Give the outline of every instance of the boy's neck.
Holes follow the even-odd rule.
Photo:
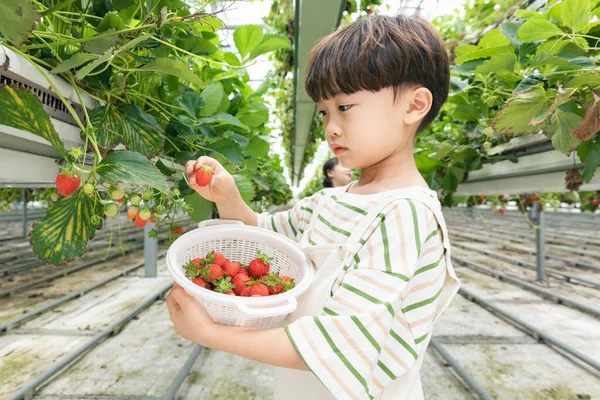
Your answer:
[[[389,157],[370,167],[361,169],[361,173],[359,179],[351,188],[350,192],[369,194],[372,193],[378,193],[386,190],[399,189],[414,186],[429,187],[417,169],[413,153],[413,146],[411,142],[410,144],[389,156]]]

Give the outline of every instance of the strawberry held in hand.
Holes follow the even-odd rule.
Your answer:
[[[80,178],[71,171],[69,170],[63,170],[56,178],[56,186],[60,194],[67,197],[74,193],[79,187],[80,183]]]
[[[251,261],[249,265],[249,275],[253,278],[257,279],[263,276],[268,274],[270,269],[270,262],[272,259],[260,251],[257,251],[258,257]]]
[[[206,165],[202,165],[199,169],[196,170],[196,182],[199,187],[204,187],[208,185],[211,181],[214,174],[214,171],[210,166]]]

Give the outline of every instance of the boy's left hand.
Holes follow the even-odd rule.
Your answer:
[[[207,348],[211,348],[216,336],[216,331],[220,325],[214,322],[210,316],[199,302],[188,294],[185,291],[181,286],[175,283],[166,300],[171,319],[177,332],[184,338],[200,344]]]

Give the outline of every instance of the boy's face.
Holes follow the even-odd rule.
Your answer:
[[[403,149],[412,142],[417,126],[406,126],[405,117],[410,107],[408,91],[399,91],[395,101],[393,88],[386,88],[376,92],[360,91],[350,95],[342,94],[317,103],[318,111],[322,116],[324,123],[326,138],[332,150],[344,166],[352,169],[369,167],[376,164]]]

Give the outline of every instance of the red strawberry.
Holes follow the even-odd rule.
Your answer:
[[[480,195],[479,198],[481,201],[485,200],[485,195]]]
[[[264,297],[259,294],[255,294],[253,295],[248,296],[251,297]]]
[[[269,294],[269,289],[265,285],[261,283],[256,283],[258,284],[253,285],[250,290],[250,296],[256,295],[263,296],[268,296]]]
[[[179,235],[183,233],[183,229],[182,227],[178,227],[178,228],[173,229],[170,231],[174,234],[175,234]]]
[[[599,201],[598,199],[593,199],[592,202],[594,206],[598,206],[600,202]]]
[[[196,172],[196,182],[199,187],[204,187],[208,185],[211,181],[214,173],[213,169],[210,166],[206,165],[202,165]]]
[[[243,274],[247,276],[249,276],[248,267],[243,265],[241,265],[240,270],[239,268],[238,274]]]
[[[536,202],[540,200],[540,197],[537,195],[533,195],[531,199],[534,202]]]
[[[499,212],[502,216],[503,215],[505,214],[505,209],[500,209]]]
[[[214,291],[225,294],[228,292],[233,292],[236,286],[236,285],[232,283],[232,279],[229,277],[221,277],[214,281],[214,285],[215,285]]]
[[[268,257],[260,251],[257,251],[258,257],[251,261],[249,265],[249,275],[253,278],[257,279],[269,273],[270,267],[270,261],[273,259]]]
[[[139,215],[138,214],[135,218],[135,223],[138,228],[142,228],[146,225],[148,221],[146,220],[141,219]]]
[[[211,263],[219,265],[221,267],[223,267],[228,261],[223,254],[222,254],[218,252],[212,251],[207,254],[206,259]]]
[[[237,296],[246,297],[250,297],[251,289],[250,287],[244,287],[241,291],[239,295]]]
[[[193,283],[204,288],[206,288],[207,284],[208,283],[199,277],[197,277],[193,279]]]
[[[280,293],[283,287],[281,278],[279,276],[279,272],[275,273],[271,273],[263,277],[262,282],[268,287],[269,293],[270,294],[276,294]]]
[[[128,219],[133,220],[135,220],[139,213],[139,208],[135,206],[132,206],[128,208]]]
[[[294,279],[288,276],[281,276],[282,286],[282,292],[285,292],[290,290],[294,288],[295,287],[295,283]]]
[[[63,172],[56,177],[56,186],[60,194],[66,197],[74,193],[78,188],[80,184],[80,180],[79,176],[75,175],[71,172]]]
[[[216,264],[212,264],[212,265],[205,267],[202,272],[203,276],[204,279],[208,282],[212,282],[218,279],[223,277],[223,272],[222,268],[218,265]]]
[[[242,268],[238,263],[232,262],[227,262],[222,268],[225,276],[234,277],[238,274],[239,270]]]
[[[192,258],[191,262],[197,265],[202,264],[200,263],[204,260],[202,258],[198,257],[193,259]]]
[[[233,291],[229,291],[227,292],[222,293],[226,295],[236,296],[236,295]]]
[[[241,295],[244,289],[249,288],[252,282],[251,278],[250,278],[242,273],[239,273],[233,277],[232,282],[236,286],[233,290],[237,295]]]

